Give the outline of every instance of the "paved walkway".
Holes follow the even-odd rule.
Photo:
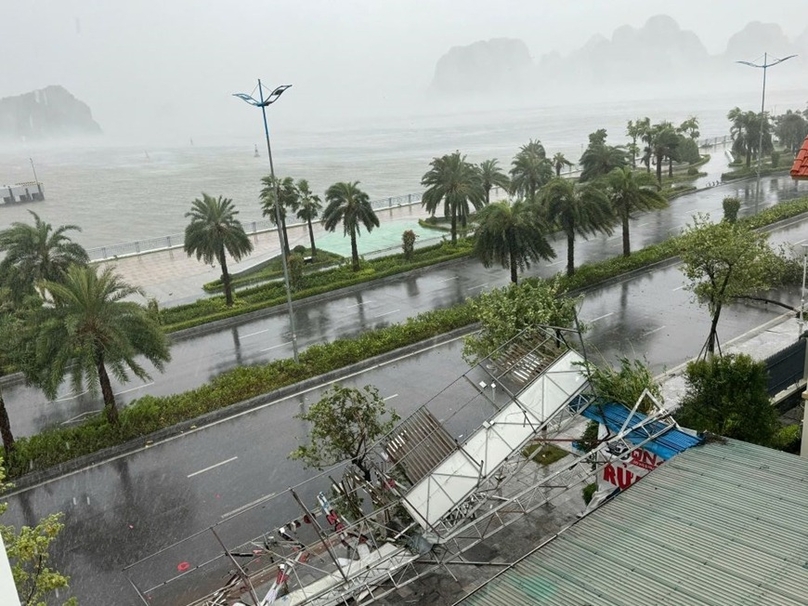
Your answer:
[[[99,262],[101,266],[112,265],[127,283],[141,287],[145,292],[147,298],[156,298],[161,306],[172,306],[192,302],[207,295],[201,286],[220,278],[221,273],[217,265],[207,265],[194,256],[188,257],[180,247]],[[251,255],[237,263],[227,264],[231,273],[237,273],[279,255],[280,247],[277,229],[252,235],[254,250]],[[376,211],[380,222],[424,218],[430,216],[418,203]],[[308,247],[310,243],[307,228],[303,223],[287,228],[290,248],[300,245]],[[315,241],[327,233],[318,222],[314,227]]]

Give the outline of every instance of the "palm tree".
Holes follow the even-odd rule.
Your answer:
[[[261,179],[264,186],[261,191],[260,196],[263,216],[268,217],[272,224],[278,226],[282,232],[284,253],[287,257],[291,254],[287,232],[286,221],[287,210],[296,211],[298,207],[300,194],[294,181],[291,177],[282,178],[267,176]],[[278,205],[274,204],[277,196]]]
[[[633,212],[665,208],[669,205],[667,199],[658,192],[658,185],[650,174],[642,172],[636,173],[627,167],[614,169],[608,176],[609,196],[613,213],[620,219],[622,226],[623,256],[626,257],[630,256],[630,245],[629,220],[634,218]]]
[[[548,230],[544,222],[538,217],[529,203],[519,200],[512,205],[505,201],[489,205],[480,211],[477,217],[479,225],[476,231],[476,239],[473,254],[480,259],[485,267],[489,267],[494,263],[499,263],[505,269],[510,269],[512,281],[515,285],[518,281],[517,270],[529,269],[531,261],[555,259],[555,253],[546,237]]]
[[[54,230],[50,224],[45,222],[33,211],[29,211],[34,219],[34,226],[15,221],[7,230],[0,231],[0,251],[5,252],[5,257],[0,264],[0,273],[9,285],[14,285],[13,290],[17,296],[29,291],[44,280],[58,281],[64,276],[69,266],[74,264],[85,265],[90,261],[84,248],[70,239],[65,233],[69,231],[82,231],[77,225],[64,225]],[[39,286],[40,295],[44,298],[46,292]]]
[[[359,259],[356,239],[359,235],[362,224],[369,233],[375,227],[379,227],[379,220],[370,203],[367,193],[358,188],[359,182],[339,182],[334,184],[327,189],[325,194],[327,205],[323,213],[324,228],[333,233],[339,223],[343,224],[345,234],[350,236],[352,257],[352,265],[353,271],[359,271]]]
[[[500,188],[508,193],[510,186],[510,178],[500,170],[497,159],[490,159],[481,162],[478,168],[483,188],[485,192],[485,203],[487,206],[490,202],[490,190],[495,186]]]
[[[522,146],[511,163],[511,192],[527,200],[533,200],[541,187],[553,178],[553,164],[547,159],[545,150],[540,141],[531,139],[528,144]]]
[[[657,181],[661,186],[662,180],[662,169],[664,158],[674,158],[678,141],[678,136],[673,126],[670,122],[664,121],[651,127],[648,134],[649,148],[651,156],[655,159]]]
[[[312,221],[319,215],[319,212],[322,208],[321,198],[311,192],[308,182],[304,179],[300,179],[296,185],[299,195],[297,213],[297,217],[307,222],[310,239],[312,260],[316,257],[316,251],[315,242],[312,225]]]
[[[559,152],[554,155],[552,161],[555,171],[556,176],[560,177],[562,169],[566,166],[568,167],[572,167],[573,163],[567,159],[563,153]]]
[[[422,197],[422,205],[434,216],[439,205],[443,202],[444,216],[451,218],[451,241],[454,246],[457,240],[457,221],[459,217],[464,227],[470,211],[469,203],[476,209],[482,208],[485,202],[485,192],[479,171],[458,152],[432,159],[431,168],[421,179],[421,184],[427,188]]]
[[[102,269],[99,275],[97,267],[72,265],[68,270],[62,283],[48,281],[44,284],[53,297],[53,307],[43,307],[43,320],[37,343],[37,361],[42,371],[38,381],[47,397],[54,398],[59,386],[68,375],[75,391],[81,391],[85,380],[93,392],[100,385],[106,418],[111,425],[119,425],[118,412],[108,370],[119,382],[129,381],[129,371],[142,380],[149,380],[150,376],[137,360],[137,356],[143,356],[161,372],[170,358],[168,339],[157,322],[143,305],[123,299],[135,294],[144,295],[140,289],[127,284],[109,267]]]
[[[588,146],[581,157],[580,164],[582,168],[580,176],[580,182],[590,181],[606,175],[616,168],[621,168],[627,165],[628,161],[626,152],[619,147],[607,145],[603,143],[596,143]]]
[[[574,244],[576,235],[586,236],[597,232],[612,233],[611,225],[613,220],[608,197],[595,183],[576,184],[569,180],[561,178],[555,178],[543,188],[541,194],[541,208],[550,223],[558,225],[567,237],[567,275],[574,275]]]
[[[195,254],[197,259],[201,259],[207,264],[218,261],[222,272],[221,277],[227,306],[232,306],[233,300],[230,276],[227,267],[226,253],[228,253],[237,261],[251,252],[253,247],[240,222],[236,218],[238,211],[234,209],[231,199],[221,198],[214,198],[204,193],[202,199],[195,199],[192,204],[192,209],[184,215],[192,219],[185,229],[184,250],[188,256]]]
[[[733,144],[732,149],[733,154],[740,157],[745,157],[745,164],[748,169],[751,165],[751,162],[753,150],[757,147],[757,141],[755,135],[759,136],[759,131],[756,130],[755,125],[757,117],[755,113],[751,111],[743,112],[738,106],[728,112],[728,119],[732,122],[730,133]]]

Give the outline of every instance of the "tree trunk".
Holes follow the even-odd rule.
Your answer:
[[[290,250],[288,237],[286,225],[285,216],[281,216],[281,226],[283,235],[284,245],[284,253],[286,257],[289,257],[291,253]]]
[[[559,162],[555,167],[556,169],[556,177],[560,177],[561,170],[562,166]]]
[[[668,159],[668,175],[671,179],[673,176],[673,160],[670,156]]]
[[[575,270],[574,261],[574,240],[575,238],[574,233],[568,234],[567,235],[567,243],[568,247],[567,254],[567,275],[572,276]]]
[[[662,182],[662,165],[664,156],[660,154],[656,154],[656,174],[659,186]]]
[[[220,266],[222,271],[221,278],[227,306],[229,307],[233,305],[233,301],[231,280],[227,266],[225,251],[223,245],[218,254]]]
[[[316,250],[312,224],[310,219],[308,219],[308,229],[310,238],[311,248],[311,256],[313,260],[316,256]]]
[[[451,214],[451,243],[453,246],[456,245],[457,239],[457,217],[456,208],[452,205]]]
[[[717,339],[717,326],[721,311],[721,304],[719,304],[716,309],[711,322],[710,332],[708,338],[706,349],[707,357],[710,358],[714,356]]]
[[[98,352],[96,355],[96,367],[104,403],[104,410],[108,423],[114,427],[119,426],[119,418],[114,395],[109,377],[105,367],[102,353]]]
[[[623,253],[623,257],[630,257],[630,247],[629,216],[627,211],[622,214],[622,231]]]
[[[350,236],[351,242],[352,264],[352,268],[354,272],[359,271],[359,259],[356,238],[355,229],[351,229]]]
[[[518,284],[518,277],[517,268],[516,257],[512,248],[509,252],[510,260],[510,266],[511,280],[513,284]]]
[[[486,194],[486,205],[490,204],[490,193],[491,187],[487,187],[485,190]]]
[[[748,170],[751,166],[751,162],[752,154],[751,147],[747,146],[746,155],[746,167]]]
[[[10,454],[15,449],[15,443],[11,428],[10,421],[3,397],[2,392],[0,392],[0,437],[2,437],[2,442],[6,455]],[[6,457],[6,463],[9,463],[7,455]]]

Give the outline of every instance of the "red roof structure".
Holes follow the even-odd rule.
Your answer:
[[[808,179],[808,137],[806,137],[801,148],[798,152],[790,172],[791,177],[795,179]]]

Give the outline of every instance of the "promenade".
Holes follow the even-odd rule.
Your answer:
[[[144,291],[147,299],[155,298],[162,307],[166,307],[189,303],[207,295],[202,286],[221,277],[221,271],[217,265],[206,264],[194,256],[188,256],[180,245],[169,249],[98,261],[99,267],[113,266],[128,284],[141,287]],[[237,263],[228,257],[228,270],[234,275],[279,255],[280,245],[277,230],[273,229],[250,235],[254,248],[250,255]],[[419,203],[377,210],[380,223],[410,219],[414,221],[430,216]],[[296,224],[287,227],[290,248],[300,245],[310,247],[308,230],[306,224]],[[315,244],[319,238],[328,233],[319,222],[313,225]],[[364,251],[361,235],[359,241],[360,256]],[[336,233],[341,235],[342,229],[338,228]]]

